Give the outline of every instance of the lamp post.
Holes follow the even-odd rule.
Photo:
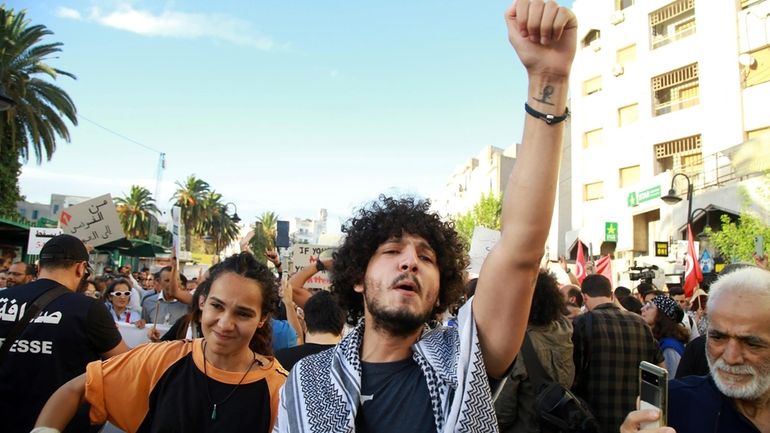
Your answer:
[[[681,197],[678,196],[674,187],[674,183],[677,177],[680,176],[684,177],[687,182],[687,192],[686,197],[688,201],[687,222],[688,226],[690,226],[692,222],[692,204],[693,186],[689,177],[683,173],[677,173],[672,177],[670,189],[666,195],[661,197],[661,200],[670,205],[676,204],[682,200]]]

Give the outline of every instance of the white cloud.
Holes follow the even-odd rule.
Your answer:
[[[57,17],[78,20],[80,20],[82,17],[79,11],[70,8],[64,7],[59,7],[55,10],[55,14]]]
[[[104,26],[150,37],[162,37],[186,39],[212,38],[239,45],[247,46],[266,51],[278,48],[277,44],[269,37],[258,34],[246,20],[222,14],[209,14],[180,12],[168,10],[158,13],[136,8],[129,4],[123,4],[111,11],[105,11],[96,7],[92,8],[86,18]],[[78,11],[61,7],[57,11],[58,15],[65,18],[79,19],[81,15]]]

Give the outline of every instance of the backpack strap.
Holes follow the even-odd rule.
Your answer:
[[[26,310],[24,316],[16,323],[7,336],[0,347],[0,364],[1,364],[12,346],[20,336],[29,323],[39,314],[41,310],[48,306],[51,302],[63,295],[72,292],[61,284],[39,295]]]
[[[524,341],[522,345],[521,353],[529,378],[532,382],[534,390],[537,390],[547,383],[553,381],[540,362],[531,340],[528,332],[525,332]]]

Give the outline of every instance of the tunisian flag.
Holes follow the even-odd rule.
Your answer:
[[[612,283],[613,281],[612,264],[610,255],[608,254],[595,262],[595,272],[604,276]]]
[[[693,294],[694,290],[703,279],[703,277],[698,258],[696,254],[693,239],[692,229],[690,225],[688,225],[688,250],[685,256],[685,275],[683,287],[685,292],[685,297],[690,298]]]
[[[581,284],[587,275],[585,268],[585,261],[582,242],[578,238],[577,243],[576,270],[575,275],[578,280]]]

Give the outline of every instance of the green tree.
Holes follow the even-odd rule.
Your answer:
[[[218,254],[231,242],[237,239],[239,235],[239,228],[227,212],[226,206],[221,202],[222,195],[212,190],[205,193],[202,200],[203,214],[203,218],[200,235],[211,237],[214,248],[214,254]]]
[[[202,232],[205,215],[203,202],[206,195],[211,189],[209,184],[193,174],[188,176],[184,183],[176,181],[177,189],[172,197],[173,204],[181,208],[181,219],[185,227],[185,247],[189,252],[192,242],[192,236],[198,235]]]
[[[492,194],[486,195],[482,194],[481,198],[471,211],[454,219],[456,229],[469,247],[475,226],[481,226],[495,230],[500,230],[500,222],[502,206],[502,196]]]
[[[249,241],[249,246],[252,251],[258,260],[265,263],[267,259],[264,251],[274,249],[277,231],[277,227],[278,215],[271,211],[266,211],[259,216],[256,223],[252,227],[254,234],[253,238]]]
[[[114,199],[122,227],[127,237],[147,240],[149,236],[150,224],[152,215],[160,213],[149,190],[143,187],[136,185],[132,185],[128,194],[124,197],[117,197]]]
[[[757,236],[763,236],[766,242],[770,241],[770,225],[764,223],[758,216],[745,212],[738,217],[737,221],[733,221],[729,215],[721,215],[722,226],[722,230],[714,233],[708,226],[705,231],[711,235],[709,241],[714,248],[718,250],[724,260],[728,263],[746,262],[753,263],[754,245],[754,238]]]
[[[58,57],[62,44],[58,42],[44,44],[42,39],[54,33],[42,25],[31,25],[24,11],[17,12],[0,4],[0,86],[7,96],[15,102],[15,106],[4,112],[0,112],[0,215],[16,215],[16,203],[20,198],[18,180],[22,159],[25,163],[33,152],[39,165],[44,157],[50,160],[56,148],[57,137],[69,141],[70,136],[65,119],[77,126],[76,108],[72,100],[63,89],[39,77],[44,76],[54,80],[61,76],[76,78],[73,74],[51,67],[47,61]]]

